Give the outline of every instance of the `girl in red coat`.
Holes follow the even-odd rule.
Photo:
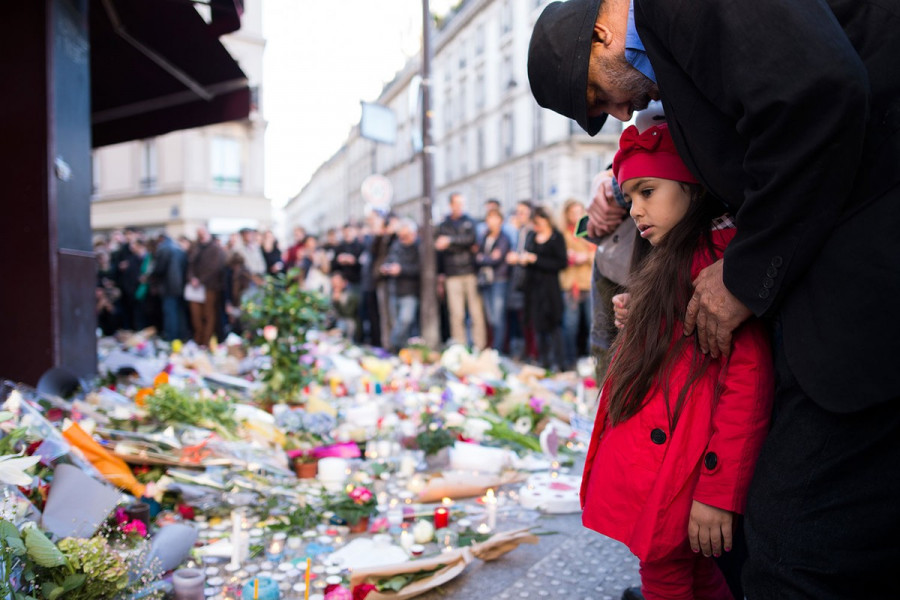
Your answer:
[[[612,167],[631,208],[644,251],[629,284],[630,296],[628,318],[613,348],[614,356],[603,386],[592,439],[585,465],[581,494],[584,525],[626,544],[641,561],[642,592],[647,600],[716,599],[732,597],[712,557],[731,549],[734,515],[742,513],[747,490],[770,417],[774,384],[769,343],[761,322],[749,320],[736,333],[732,350],[727,358],[713,359],[701,352],[695,337],[683,337],[681,321],[692,293],[692,282],[700,270],[719,259],[736,231],[716,200],[706,195],[680,159],[665,124],[639,132],[633,125],[624,132]]]

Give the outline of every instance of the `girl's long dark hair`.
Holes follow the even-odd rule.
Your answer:
[[[637,234],[632,271],[628,287],[630,294],[628,318],[611,349],[613,360],[606,375],[610,383],[607,401],[608,416],[613,427],[627,420],[643,408],[654,385],[660,385],[666,401],[670,433],[674,428],[691,387],[706,371],[711,358],[699,351],[695,336],[684,337],[680,330],[688,302],[692,294],[691,267],[697,249],[712,253],[711,220],[723,212],[722,206],[697,185],[681,184],[692,195],[688,211],[655,248]],[[671,367],[690,345],[696,345],[688,380],[673,400],[669,384]]]

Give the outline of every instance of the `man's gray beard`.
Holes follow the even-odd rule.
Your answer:
[[[624,54],[611,61],[607,69],[608,75],[613,86],[626,92],[632,100],[632,110],[637,111],[644,110],[651,99],[657,99],[659,95],[657,85],[628,62]]]

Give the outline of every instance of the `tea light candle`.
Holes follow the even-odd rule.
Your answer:
[[[284,551],[284,546],[285,542],[284,537],[280,538],[276,535],[269,544],[266,551],[266,557],[270,560],[276,560],[280,559]]]
[[[415,557],[419,557],[424,553],[425,547],[420,544],[413,544],[409,550],[411,555]]]
[[[232,526],[231,545],[232,543],[231,565],[239,567],[242,561],[243,549],[243,531],[241,514],[236,510],[231,513]]]
[[[449,526],[449,509],[445,506],[439,506],[434,511],[434,527],[437,529],[443,529]]]
[[[247,583],[243,588],[241,597],[246,599],[269,600],[280,600],[280,591],[276,582],[268,578],[255,578]]]

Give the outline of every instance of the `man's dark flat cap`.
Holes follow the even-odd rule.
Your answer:
[[[587,113],[587,80],[593,28],[603,0],[569,0],[565,2],[554,2],[546,7],[536,22],[530,43],[528,57],[528,75],[533,95],[540,106],[550,109],[574,120],[590,135],[594,135],[602,128],[607,116],[589,117]]]

